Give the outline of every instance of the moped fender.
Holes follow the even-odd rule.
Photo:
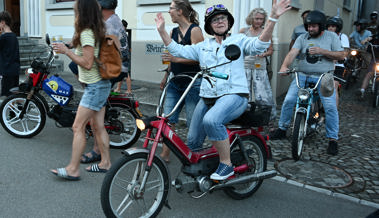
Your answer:
[[[142,148],[136,148],[132,147],[132,148],[127,149],[123,151],[122,150],[122,154],[128,156],[138,153],[144,153],[149,154],[150,152],[150,150]],[[162,162],[165,167],[167,171],[170,178],[170,174],[170,173],[166,163],[159,155],[155,155],[156,159],[157,157],[159,161]],[[172,180],[169,178],[169,182],[170,181]]]
[[[303,107],[299,107],[296,111],[296,113],[294,114],[301,113],[306,114],[307,113],[307,109]]]

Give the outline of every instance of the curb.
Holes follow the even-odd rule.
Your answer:
[[[365,206],[369,206],[374,208],[379,209],[379,204],[374,202],[369,201],[357,198],[344,194],[331,191],[331,190],[320,188],[313,186],[301,183],[294,180],[288,179],[282,176],[276,176],[270,179],[277,181],[282,182],[306,189],[320,193],[338,198],[354,202]]]

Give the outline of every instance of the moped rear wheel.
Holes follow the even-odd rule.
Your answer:
[[[103,182],[101,190],[101,202],[104,213],[108,217],[155,217],[159,213],[167,198],[169,187],[169,179],[167,171],[163,163],[156,157],[154,157],[152,166],[146,182],[145,187],[141,193],[139,190],[146,171],[147,153],[137,153],[127,156],[122,156],[117,162],[113,164],[111,168],[106,175]]]
[[[110,147],[115,148],[125,149],[130,147],[135,144],[135,142],[139,139],[141,132],[137,127],[136,122],[137,117],[130,111],[130,109],[122,105],[116,104],[110,106],[112,107],[107,109],[105,124],[109,137],[110,143]]]
[[[243,143],[248,155],[248,157],[253,165],[249,167],[249,171],[241,175],[242,177],[246,174],[254,174],[266,171],[267,163],[267,155],[262,142],[257,138],[253,136],[244,136],[240,138]],[[264,180],[259,180],[255,181],[248,182],[244,184],[234,185],[233,187],[229,187],[224,190],[225,193],[232,198],[238,200],[243,199],[249,197],[255,193],[259,188]],[[248,164],[246,160],[242,161],[244,162],[238,163],[233,163],[235,166],[244,164]],[[239,146],[234,146],[231,152],[239,151]],[[237,178],[240,175],[236,175]]]
[[[16,137],[21,138],[30,138],[40,133],[44,127],[46,120],[46,115],[44,107],[40,102],[32,98],[29,102],[27,106],[26,111],[22,119],[18,118],[23,108],[26,101],[26,94],[17,94],[10,96],[3,101],[0,107],[1,116],[0,119],[1,124],[6,131],[10,134]]]
[[[297,113],[296,116],[293,132],[292,137],[292,156],[295,161],[297,161],[299,160],[302,153],[304,140],[305,134],[305,114],[301,113]]]

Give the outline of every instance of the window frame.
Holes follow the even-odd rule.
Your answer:
[[[137,6],[141,6],[154,5],[161,5],[170,4],[171,2],[171,0],[137,0]],[[190,3],[204,3],[205,0],[189,0]]]
[[[75,1],[76,0],[46,0],[45,2],[46,6],[46,10],[56,10],[69,9],[73,9],[73,8]]]

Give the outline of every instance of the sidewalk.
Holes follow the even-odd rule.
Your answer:
[[[277,170],[279,174],[275,179],[302,187],[338,197],[348,199],[363,204],[379,208],[379,129],[378,125],[379,121],[379,108],[376,109],[372,108],[368,98],[358,101],[354,93],[359,83],[347,90],[343,89],[340,99],[339,114],[340,121],[339,142],[339,153],[335,156],[331,156],[325,153],[328,142],[325,136],[325,128],[321,128],[321,132],[309,138],[305,142],[302,160],[295,162],[291,159],[291,145],[289,140],[277,140],[268,142],[272,149],[273,159],[269,161],[268,168]],[[140,109],[143,114],[147,116],[154,115],[161,91],[158,84],[150,83],[139,81],[132,81],[132,88],[135,98],[140,104]],[[77,95],[81,94],[83,89],[70,72],[65,72],[59,75],[73,85]],[[184,125],[178,125],[177,133],[185,139],[187,130]],[[283,99],[279,98],[277,101],[278,120]],[[126,90],[125,81],[121,89]],[[20,80],[24,79],[25,75],[20,75]],[[185,116],[181,115],[183,121]],[[277,125],[277,120],[273,123]],[[142,133],[141,137],[145,137]]]

